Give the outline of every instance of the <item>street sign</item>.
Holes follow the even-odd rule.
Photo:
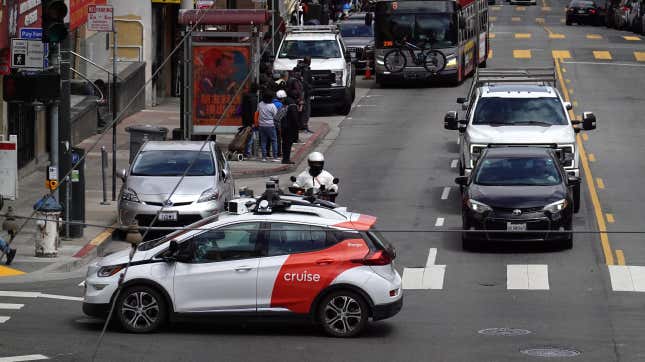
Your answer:
[[[44,65],[45,53],[44,45],[40,40],[30,39],[11,39],[11,68],[29,69],[42,70]]]
[[[42,28],[20,28],[20,39],[27,39],[31,40],[38,39],[38,40],[42,39],[42,35],[43,33]],[[44,47],[44,68],[49,68],[49,44],[45,42]]]
[[[102,32],[113,32],[113,7],[110,5],[88,5],[88,17],[87,26],[88,30]]]
[[[17,169],[17,135],[11,135],[8,142],[3,140],[3,136],[0,136],[0,196],[5,199],[15,200],[18,196],[17,181],[18,174]]]

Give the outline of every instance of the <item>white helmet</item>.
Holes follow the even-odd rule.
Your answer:
[[[318,175],[323,171],[324,167],[324,157],[322,153],[318,152],[311,152],[308,157],[309,171],[310,175],[314,176],[314,177]]]
[[[279,99],[283,99],[287,97],[287,95],[285,91],[283,90],[278,90],[276,93],[276,97]]]

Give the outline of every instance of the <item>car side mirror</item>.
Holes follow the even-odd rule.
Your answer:
[[[569,185],[574,185],[572,186],[579,185],[581,182],[581,178],[576,176],[568,176],[567,181]]]
[[[596,129],[596,119],[595,115],[591,112],[584,112],[583,115],[583,122],[582,120],[584,130],[592,130]]]
[[[564,107],[565,105],[566,110],[572,110],[573,108],[572,104],[569,102],[564,102]]]
[[[339,178],[334,178],[332,181],[332,183],[337,185],[339,182]]]
[[[367,12],[365,16],[365,25],[370,26],[372,25],[373,20],[373,16],[371,12]]]
[[[468,176],[459,176],[455,178],[455,183],[461,186],[466,186],[468,183]]]
[[[127,173],[126,169],[121,169],[118,173],[118,177],[122,179],[121,180],[125,182],[127,178]]]
[[[457,130],[458,128],[457,113],[456,111],[450,111],[445,115],[444,120],[444,128],[448,130]]]

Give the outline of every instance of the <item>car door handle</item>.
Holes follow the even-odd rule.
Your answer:
[[[253,269],[253,267],[249,266],[240,266],[235,268],[235,270],[239,272],[247,272]]]
[[[325,265],[332,264],[334,261],[334,259],[328,258],[324,258],[316,261],[316,264],[321,265]]]

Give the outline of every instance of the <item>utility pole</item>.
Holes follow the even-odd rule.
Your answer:
[[[59,132],[59,101],[54,101],[51,106],[49,111],[50,121],[50,166],[58,170],[59,161]],[[59,68],[60,62],[60,47],[56,44],[50,44],[50,62],[55,68]],[[53,193],[54,198],[60,201],[59,196],[58,188],[56,188]]]
[[[59,196],[68,198],[70,193],[68,188],[71,188],[71,184],[62,178],[72,169],[71,151],[72,143],[71,136],[70,95],[71,91],[70,82],[70,54],[71,40],[68,36],[59,44],[61,87],[61,93],[60,102],[58,106],[58,133],[59,139],[58,144],[59,150],[58,154],[59,176],[61,179]],[[71,205],[71,200],[66,199],[63,204]],[[71,212],[66,212],[66,222],[71,221],[68,219]],[[68,233],[65,237],[69,237]]]
[[[118,79],[117,72],[117,32],[114,20],[113,21],[113,60],[112,89],[112,113],[113,117],[112,138],[112,201],[116,201],[116,186],[117,168],[116,164],[117,152],[117,128],[118,104],[116,92],[117,92],[117,83]]]

